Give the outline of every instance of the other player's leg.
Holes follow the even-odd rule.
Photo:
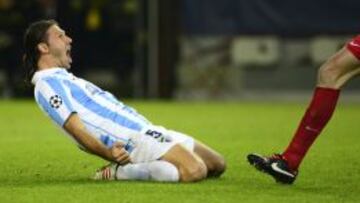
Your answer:
[[[287,183],[292,183],[295,179],[300,165],[307,152],[317,137],[319,135],[330,119],[336,107],[341,88],[353,77],[360,73],[360,65],[359,61],[360,57],[360,38],[359,36],[355,38],[333,56],[323,65],[319,68],[317,86],[314,92],[313,98],[298,127],[292,140],[287,148],[282,155],[277,155],[269,157],[266,157],[255,154],[248,155],[248,161],[258,169],[272,175],[278,182]]]

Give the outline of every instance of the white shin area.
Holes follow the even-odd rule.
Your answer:
[[[144,163],[128,164],[124,166],[119,166],[116,172],[116,178],[119,180],[150,180],[162,182],[178,182],[179,180],[179,173],[177,168],[172,164],[166,161],[158,160],[156,161],[148,162]]]

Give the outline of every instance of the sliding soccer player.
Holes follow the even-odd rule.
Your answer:
[[[222,156],[207,146],[182,133],[170,130],[154,125],[132,108],[122,103],[110,93],[83,79],[77,77],[69,72],[72,63],[71,52],[72,40],[54,20],[41,20],[30,25],[24,36],[24,66],[31,81],[34,85],[35,99],[41,109],[76,142],[81,149],[111,162],[109,165],[104,167],[95,174],[95,179],[122,180],[145,180],[181,182],[192,182],[202,180],[208,177],[219,177],[225,170],[225,162]],[[88,48],[94,48],[90,43]]]

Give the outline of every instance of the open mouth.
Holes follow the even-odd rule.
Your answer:
[[[66,51],[66,55],[69,57],[71,57],[71,47],[69,47]]]
[[[66,54],[67,58],[68,57],[70,64],[72,62],[71,51],[71,47],[69,47],[68,49],[67,47]]]

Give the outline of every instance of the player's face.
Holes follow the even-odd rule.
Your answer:
[[[48,36],[47,42],[48,48],[48,54],[52,57],[55,62],[54,66],[55,65],[59,67],[63,67],[69,69],[71,66],[72,61],[71,54],[71,47],[72,39],[68,36],[66,35],[65,31],[61,29],[58,25],[52,25],[47,32]]]

